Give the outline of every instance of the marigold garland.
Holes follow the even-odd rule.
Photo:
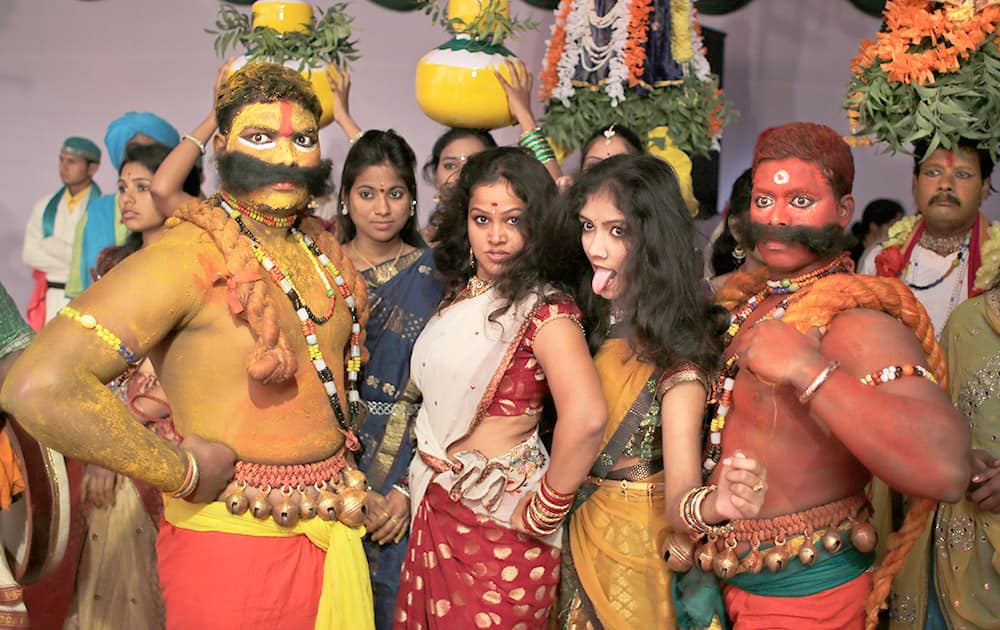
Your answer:
[[[555,22],[552,27],[552,36],[548,42],[548,50],[545,57],[542,70],[539,76],[539,98],[544,101],[550,98],[559,79],[557,71],[557,65],[565,50],[566,34],[565,26],[567,17],[573,7],[573,0],[562,0],[556,12]]]
[[[651,0],[633,0],[630,7],[630,22],[628,28],[629,38],[625,48],[625,59],[629,70],[628,83],[631,88],[637,86],[643,74],[646,55],[645,45],[648,39],[648,34],[650,15],[655,10]]]
[[[960,137],[970,138],[996,154],[1000,133],[993,121],[1000,102],[1000,53],[996,38],[997,27],[1000,22],[1000,6],[944,3],[927,0],[889,0],[885,6],[883,30],[873,40],[861,41],[859,53],[851,62],[852,78],[844,101],[853,134],[871,135],[888,144],[889,151],[911,153],[909,145],[917,141],[926,142],[932,150],[939,146],[952,150]]]

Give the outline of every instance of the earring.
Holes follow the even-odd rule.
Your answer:
[[[476,266],[476,260],[471,246],[470,244],[469,255],[469,265],[470,269],[474,274]]]
[[[348,215],[349,213],[348,207],[346,206],[345,202],[341,201],[340,204],[340,213],[343,215]]]
[[[741,246],[736,246],[732,252],[732,256],[737,263],[740,264],[744,261],[746,257],[746,253],[745,249]]]
[[[410,216],[415,216],[415,213],[417,205],[417,201],[414,199],[415,200],[411,200],[411,207]]]

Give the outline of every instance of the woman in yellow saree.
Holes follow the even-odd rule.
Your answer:
[[[670,166],[651,156],[622,156],[611,157],[587,170],[568,193],[563,214],[565,225],[574,224],[583,244],[576,261],[585,272],[578,301],[583,311],[609,411],[601,452],[577,498],[564,541],[561,621],[564,628],[675,628],[675,616],[670,597],[670,574],[661,554],[670,528],[665,503],[663,423],[682,423],[699,433],[707,392],[706,374],[718,361],[724,314],[708,304],[692,239],[692,223]],[[692,469],[697,471],[698,452],[691,452]]]

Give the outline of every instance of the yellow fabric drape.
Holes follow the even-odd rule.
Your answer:
[[[271,519],[260,520],[247,513],[237,517],[231,514],[223,503],[195,504],[184,501],[167,499],[164,515],[167,521],[179,528],[203,532],[219,532],[262,537],[283,537],[304,535],[315,545],[326,552],[322,590],[315,626],[316,630],[374,630],[374,607],[367,562],[362,546],[361,540],[365,534],[364,528],[352,529],[336,521],[325,521],[319,518],[300,520],[293,528],[282,527]]]
[[[630,489],[623,491],[621,482],[605,482],[573,514],[569,523],[569,537],[574,564],[582,587],[604,627],[610,630],[675,628],[675,618],[670,593],[670,574],[661,555],[668,529],[663,486],[663,472],[642,481],[660,484],[651,496],[643,491],[644,483],[630,483]],[[626,339],[613,339],[605,342],[595,360],[609,409],[609,420],[602,443],[607,444],[631,405],[652,374],[654,366],[636,361]]]

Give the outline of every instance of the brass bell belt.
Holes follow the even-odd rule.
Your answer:
[[[234,478],[221,496],[231,514],[240,515],[248,512],[260,520],[272,518],[280,525],[291,528],[301,519],[306,520],[316,517],[326,520],[337,520],[350,527],[360,526],[364,520],[368,487],[365,474],[354,468],[347,468],[343,448],[331,457],[315,463],[288,465],[271,465],[240,461],[236,462]]]
[[[852,546],[863,553],[872,551],[877,543],[877,533],[872,525],[867,522],[868,502],[863,493],[796,513],[767,519],[746,519],[731,522],[729,530],[722,537],[711,535],[699,546],[685,547],[676,540],[669,541],[668,553],[677,556],[668,559],[668,563],[694,562],[705,572],[715,572],[721,579],[728,579],[739,573],[758,573],[766,567],[771,572],[782,571],[794,556],[804,565],[812,566],[819,556],[818,543],[828,554],[839,554],[845,547],[841,532],[848,536]],[[741,544],[750,544],[750,550],[742,558],[735,553]]]
[[[788,515],[783,515],[767,519],[748,519],[731,521],[729,532],[725,537],[727,541],[734,540],[738,542],[758,543],[771,540],[777,540],[801,534],[808,535],[821,529],[838,526],[842,521],[855,518],[867,504],[867,499],[863,494],[859,494]]]

